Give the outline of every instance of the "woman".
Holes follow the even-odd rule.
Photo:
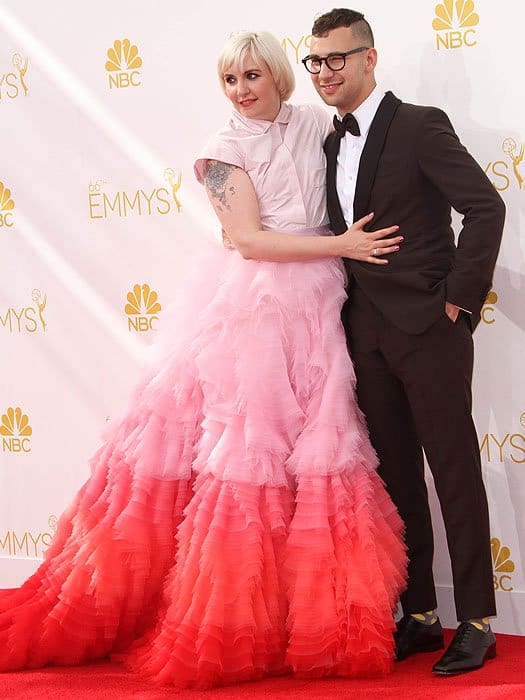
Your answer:
[[[117,652],[129,666],[163,684],[206,687],[292,671],[300,676],[349,675],[386,672],[392,658],[392,610],[404,581],[405,560],[400,521],[375,471],[376,460],[353,394],[354,377],[340,321],[340,309],[345,297],[341,255],[376,264],[387,264],[371,252],[394,253],[400,241],[396,226],[372,234],[362,231],[370,215],[339,237],[330,236],[325,223],[323,142],[331,123],[322,109],[284,104],[293,89],[293,74],[283,51],[272,35],[244,33],[230,39],[219,60],[220,81],[235,110],[228,127],[211,140],[195,167],[233,249],[217,249],[209,266],[200,270],[199,306],[190,310],[191,324],[174,321],[179,338],[147,378],[93,460],[92,475],[63,517],[44,563],[25,585],[0,599],[0,670],[75,663]]]

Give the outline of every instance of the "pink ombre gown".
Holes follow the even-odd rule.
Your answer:
[[[354,375],[340,318],[345,283],[342,263],[335,259],[299,263],[274,263],[248,260],[218,244],[208,263],[199,269],[200,284],[188,294],[184,316],[174,315],[160,340],[164,347],[156,364],[138,388],[123,416],[110,427],[105,443],[92,459],[92,474],[60,521],[53,543],[38,571],[20,588],[0,595],[0,670],[76,664],[111,654],[160,684],[206,687],[289,672],[305,677],[383,673],[390,669],[393,651],[393,608],[404,583],[406,562],[400,520],[376,473],[377,462],[354,396]],[[298,235],[327,235],[322,145],[330,120],[321,108],[283,106],[275,122],[248,120],[234,113],[227,128],[211,140],[195,168],[200,180],[208,157],[245,168],[259,197],[262,226]]]

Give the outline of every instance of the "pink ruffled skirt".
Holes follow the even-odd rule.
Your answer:
[[[21,588],[0,593],[0,670],[76,664],[111,654],[155,682],[182,687],[207,687],[291,672],[303,677],[370,675],[388,672],[393,656],[393,609],[405,581],[406,560],[400,519],[376,472],[377,462],[354,396],[355,379],[339,314],[345,297],[343,267],[336,259],[293,264],[243,260],[237,252],[218,248],[199,270],[199,283],[172,314],[160,336],[156,361],[121,417],[110,425],[105,441],[93,459],[91,476],[60,520],[54,541],[39,569]]]

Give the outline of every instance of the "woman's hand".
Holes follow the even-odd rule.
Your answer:
[[[386,265],[389,261],[379,256],[390,254],[398,251],[403,240],[403,236],[386,237],[398,231],[400,226],[393,226],[375,231],[368,232],[363,230],[366,225],[373,219],[374,213],[371,213],[357,221],[343,234],[338,237],[342,245],[342,249],[341,256],[347,258],[366,262],[379,265]]]

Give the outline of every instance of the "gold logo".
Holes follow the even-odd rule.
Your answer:
[[[507,138],[503,141],[502,148],[503,151],[511,161],[514,173],[519,189],[522,189],[524,181],[518,168],[523,159],[525,148],[523,143],[518,153],[518,147],[515,140],[512,138]]]
[[[0,228],[5,227],[10,229],[13,225],[13,214],[15,206],[11,191],[0,180]]]
[[[132,291],[127,294],[127,303],[124,310],[128,317],[128,331],[145,332],[154,329],[153,322],[158,320],[157,314],[161,311],[162,307],[158,300],[157,292],[151,289],[149,285],[144,283],[143,285],[135,284]]]
[[[507,546],[502,546],[501,541],[497,538],[492,538],[490,543],[491,545],[492,557],[494,573],[493,577],[495,590],[501,590],[507,592],[511,592],[514,588],[509,585],[511,581],[511,575],[515,570],[515,564],[510,558],[511,555],[510,550]]]
[[[476,31],[472,28],[478,25],[479,21],[479,15],[473,10],[475,9],[473,0],[446,0],[435,6],[435,17],[432,23],[433,29],[437,32],[436,37],[436,47],[438,50],[442,48],[459,48],[463,46],[473,46],[478,42],[474,39]]]
[[[122,40],[116,40],[111,48],[107,52],[107,59],[105,67],[109,74],[108,78],[110,90],[114,87],[121,88],[132,86],[137,88],[140,84],[140,72],[137,70],[142,67],[142,59],[139,55],[138,47],[132,43],[126,38]]]
[[[525,463],[525,436],[523,432],[519,432],[519,428],[525,428],[525,413],[522,413],[519,419],[519,425],[518,432],[510,433],[510,431],[502,437],[491,433],[486,433],[483,437],[480,443],[480,453],[483,459],[489,464],[493,462],[503,463],[506,459],[511,461],[516,464],[521,464]]]
[[[12,57],[12,64],[17,72],[8,72],[0,75],[0,102],[3,98],[14,99],[21,95],[23,90],[24,96],[28,96],[28,87],[25,81],[28,65],[28,59],[23,57],[20,53],[15,53]]]
[[[182,180],[182,171],[175,172],[172,168],[167,168],[164,172],[164,178],[168,183],[171,187],[172,191],[172,196],[177,208],[179,214],[182,210],[182,206],[177,196],[177,193],[180,188]]]
[[[0,549],[10,557],[29,558],[27,557],[42,559],[45,552],[51,545],[53,537],[56,532],[57,520],[56,516],[51,515],[48,520],[49,531],[45,532],[35,532],[27,531],[22,534],[14,530],[10,530],[6,531],[0,535]]]
[[[519,168],[523,160],[525,153],[525,145],[518,146],[517,141],[511,137],[506,137],[502,143],[501,148],[508,160],[499,160],[489,161],[485,168],[485,172],[490,178],[495,189],[500,192],[510,190],[514,181],[520,190],[525,189],[524,180]]]
[[[18,407],[9,407],[6,412],[0,417],[0,434],[2,437],[2,449],[4,452],[17,453],[23,452],[27,453],[31,451],[30,438],[32,435],[32,429],[27,415],[23,413],[22,409]]]
[[[488,293],[485,299],[484,304],[481,311],[481,318],[483,322],[489,325],[495,323],[494,310],[494,306],[498,301],[498,295],[494,289],[491,289]]]
[[[47,331],[47,324],[44,318],[44,313],[47,303],[47,295],[41,293],[40,289],[33,289],[32,294],[32,299],[35,305],[20,308],[12,307],[8,308],[4,316],[0,312],[0,326],[12,333],[33,333],[37,331],[40,325],[42,331]]]
[[[141,216],[146,215],[150,216],[158,214],[163,215],[182,212],[182,206],[179,192],[182,181],[182,173],[171,168],[167,168],[164,172],[164,180],[170,187],[139,188],[133,191],[107,191],[107,181],[103,179],[91,181],[88,187],[89,215],[90,219],[106,219],[112,216],[125,218],[133,214]]]

